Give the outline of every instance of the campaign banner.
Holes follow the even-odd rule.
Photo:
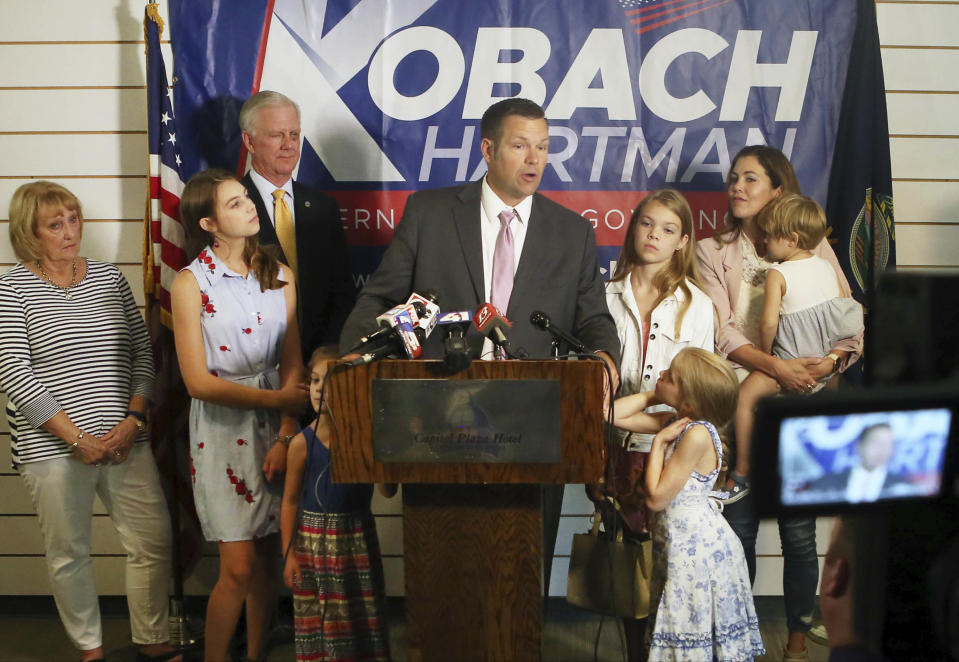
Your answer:
[[[745,144],[766,144],[781,148],[795,166],[803,191],[825,206],[857,14],[856,0],[598,0],[558,3],[552,0],[245,0],[179,0],[170,6],[179,148],[185,175],[213,165],[241,171],[246,163],[236,119],[241,105],[255,90],[274,89],[292,97],[301,107],[303,145],[297,180],[332,193],[338,202],[360,285],[374,268],[401,218],[406,199],[415,190],[464,184],[484,176],[478,123],[485,108],[504,97],[523,96],[544,106],[550,130],[550,154],[540,191],[585,217],[595,227],[601,268],[608,273],[614,266],[631,212],[646,192],[669,185],[684,192],[693,208],[697,237],[707,237],[722,227],[727,205],[724,180],[732,158]]]

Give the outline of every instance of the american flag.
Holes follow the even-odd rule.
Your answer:
[[[179,203],[184,184],[177,141],[172,99],[160,46],[163,23],[156,3],[146,5],[144,25],[146,42],[149,145],[149,190],[146,208],[144,240],[144,283],[147,300],[147,312],[157,373],[154,401],[151,414],[151,445],[166,488],[174,503],[171,512],[174,545],[177,552],[174,557],[174,599],[182,603],[184,578],[190,573],[202,556],[203,540],[192,497],[188,447],[188,416],[190,400],[177,367],[173,344],[170,290],[177,272],[186,265],[183,230],[179,215]]]
[[[160,47],[160,35],[164,27],[156,3],[146,5],[144,23],[146,44],[149,145],[149,198],[147,206],[144,276],[146,294],[158,302],[162,323],[172,328],[170,289],[176,273],[186,265],[183,230],[179,215],[179,203],[184,184],[177,142],[172,96]]]

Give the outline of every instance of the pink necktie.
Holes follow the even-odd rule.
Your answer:
[[[491,302],[502,315],[506,316],[514,279],[514,249],[513,238],[510,228],[510,223],[517,215],[515,209],[507,209],[499,213],[498,217],[502,225],[497,237],[494,251],[491,290]]]

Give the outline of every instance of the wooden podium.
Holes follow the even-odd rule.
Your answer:
[[[333,372],[327,388],[335,422],[331,447],[334,482],[402,482],[408,659],[413,662],[541,660],[542,619],[542,524],[539,485],[597,482],[603,473],[603,367],[596,361],[474,361],[468,371],[450,375],[441,361],[385,361]],[[522,434],[509,435],[510,421],[529,427],[529,421],[514,417],[546,417],[560,433],[543,455],[557,461],[515,461],[487,457],[481,452],[466,460],[442,458],[442,450],[427,459],[389,453],[406,443],[424,448],[423,420],[437,420],[436,401],[396,397],[420,387],[436,390],[474,389],[500,395],[495,414],[505,432],[493,436],[520,446]],[[383,415],[397,409],[404,425],[384,424]],[[475,406],[470,394],[473,416],[487,424],[482,406]],[[392,451],[384,451],[380,439],[389,435]],[[490,438],[451,431],[461,439]],[[535,393],[530,404],[515,394]],[[373,429],[381,426],[374,445]],[[542,385],[552,395],[542,398]]]

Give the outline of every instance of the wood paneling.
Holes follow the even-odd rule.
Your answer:
[[[104,41],[143,41],[144,0],[84,0],[80,3],[61,0],[47,1],[30,4],[29,11],[4,10],[0,27],[0,42],[97,40]],[[160,2],[157,6],[165,24],[169,23],[169,2]],[[169,37],[169,28],[164,31],[164,39]],[[18,3],[10,3],[11,10]]]
[[[889,93],[887,97],[889,132],[894,135],[904,134],[911,135],[959,135],[959,94],[943,94]]]
[[[893,177],[897,179],[952,179],[959,180],[959,138],[890,138],[890,147]]]
[[[603,473],[600,446],[602,442],[602,368],[597,362],[513,361],[474,361],[467,371],[451,375],[441,361],[420,361],[382,361],[332,373],[329,386],[331,408],[340,425],[334,429],[331,447],[333,458],[332,473],[334,480],[421,483],[577,483],[596,482]],[[561,420],[561,461],[556,463],[411,462],[375,462],[372,442],[372,384],[374,380],[405,380],[409,379],[432,380],[441,383],[469,380],[508,380],[512,383],[542,379],[559,381],[560,385],[559,412]]]
[[[17,66],[0,66],[0,88],[19,87],[37,88],[140,87],[145,86],[145,53],[143,43],[117,43],[113,42],[93,43],[74,42],[70,43],[32,43],[22,44],[0,43],[0,62],[16,62]],[[168,43],[161,46],[168,65],[168,72],[172,72],[172,54]],[[4,18],[7,14],[19,12],[3,11]]]
[[[0,135],[0,154],[5,155],[0,161],[0,176],[54,178],[61,176],[120,175],[145,176],[147,171],[147,135],[143,134],[99,134],[70,136],[15,134]]]
[[[959,24],[959,5],[953,3],[923,7],[920,12],[916,6],[909,3],[897,4],[877,4],[877,19],[879,26],[880,43],[884,46],[929,46],[959,47],[959,33],[956,29]]]
[[[934,223],[959,223],[959,182],[919,181],[897,180],[893,184],[895,215],[897,220]]]
[[[911,224],[897,221],[896,229],[897,249],[897,263],[904,265],[956,266],[959,261],[959,225],[951,224]]]
[[[0,108],[5,109],[0,116],[0,132],[23,132],[142,131],[147,131],[146,91],[142,89],[28,89],[0,90]]]
[[[912,49],[906,48],[891,48],[882,50],[882,57],[886,90],[931,91],[959,91],[959,78],[956,74],[959,69],[959,50]]]

